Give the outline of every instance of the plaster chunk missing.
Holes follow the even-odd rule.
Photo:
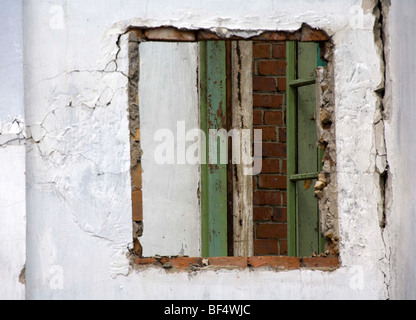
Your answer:
[[[30,137],[37,143],[39,143],[45,137],[46,133],[46,131],[44,127],[40,124],[35,124],[29,127],[28,128],[28,137]]]
[[[326,67],[319,67],[316,72],[317,76],[317,113],[320,115],[317,120],[319,145],[324,152],[323,165],[323,170],[319,175],[318,180],[315,186],[315,193],[319,201],[319,205],[321,217],[321,231],[326,240],[325,247],[325,251],[329,252],[334,255],[339,255],[339,235],[337,203],[338,191],[336,166],[337,160],[336,152],[335,117],[335,105],[334,96],[333,51],[332,45],[328,43],[325,54],[325,58],[329,63]]]
[[[8,123],[0,123],[0,147],[4,147],[10,145],[18,145],[22,143],[26,138],[25,125],[23,119],[15,119]]]
[[[21,272],[19,276],[19,282],[24,285],[26,285],[26,267],[25,265]]]

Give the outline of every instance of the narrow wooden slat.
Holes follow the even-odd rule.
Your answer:
[[[249,142],[242,139],[242,130],[250,130],[252,133],[253,123],[253,114],[252,110],[253,102],[252,59],[253,55],[253,46],[251,41],[233,41],[231,50],[232,54],[232,109],[233,129],[239,131],[241,139],[239,139],[238,144],[240,155],[240,163],[235,165],[235,172],[233,176],[233,187],[234,191],[233,195],[234,237],[234,256],[245,257],[249,257],[254,255],[253,237],[253,179],[252,175],[245,175],[244,167],[246,166],[243,162],[243,150],[251,150],[253,137],[251,136]]]
[[[235,173],[234,167],[232,163],[232,149],[233,148],[229,147],[228,154],[227,179],[227,239],[228,253],[228,257],[234,257],[234,230],[234,223],[233,194],[234,190],[233,181],[234,171]],[[232,108],[232,62],[231,41],[226,41],[226,47],[227,85],[227,129],[228,131],[232,130],[233,125],[232,120],[233,122],[232,115],[233,115]],[[230,136],[228,139],[229,146],[230,146],[232,142]]]
[[[221,144],[217,141],[212,141],[207,143],[208,151],[213,151],[216,147],[217,153],[217,163],[210,163],[202,167],[201,183],[202,195],[202,231],[203,229],[202,241],[203,255],[207,257],[216,257],[227,256],[227,164],[221,164]],[[204,123],[201,127],[206,133],[208,138],[210,130],[215,130],[226,129],[226,104],[227,100],[226,89],[226,49],[224,41],[213,41],[201,45],[201,65],[206,64],[201,69],[201,81],[207,83],[201,86],[201,124]]]
[[[296,43],[291,41],[287,43],[287,119],[287,163],[288,181],[287,185],[288,203],[288,256],[297,256],[296,243],[296,183],[290,180],[290,176],[296,174],[296,92],[297,92],[296,88],[289,85],[290,82],[296,80]]]
[[[318,160],[318,149],[316,145],[317,138],[316,119],[316,87],[311,85],[307,86],[298,87],[297,92],[297,131],[298,147],[297,152],[298,170],[297,174],[310,175],[315,174],[318,170],[319,165]],[[314,194],[314,189],[312,184],[306,184],[301,181],[297,182],[298,205],[297,220],[297,231],[299,239],[298,256],[311,256],[313,252],[320,252],[319,241],[319,215],[318,204]],[[318,56],[317,43],[299,43],[297,52],[298,74],[298,78],[306,78],[315,76],[315,70],[317,66]]]
[[[204,161],[201,165],[201,183],[200,190],[201,212],[201,220],[202,226],[201,230],[202,234],[201,237],[202,257],[209,257],[209,216],[208,171],[208,165]],[[200,52],[199,71],[200,102],[200,128],[206,135],[208,137],[207,105],[207,49],[206,42],[200,42],[199,45]],[[208,143],[206,146],[206,155],[208,155]]]

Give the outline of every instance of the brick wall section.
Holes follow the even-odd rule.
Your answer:
[[[261,129],[263,134],[263,166],[262,173],[254,178],[253,185],[254,219],[254,256],[287,255],[287,183],[286,170],[287,166],[286,145],[286,111],[285,102],[286,80],[286,46],[284,41],[275,41],[271,42],[263,41],[253,42],[253,105],[254,129]]]
[[[129,119],[130,141],[131,169],[132,201],[132,213],[134,236],[133,234],[134,246],[134,250],[138,256],[142,256],[142,247],[140,243],[139,237],[141,237],[143,228],[143,214],[142,191],[142,177],[141,154],[140,120],[138,91],[139,71],[139,67],[138,58],[139,60],[138,37],[140,35],[135,32],[129,32],[129,60],[130,64],[129,71],[129,79],[130,79],[128,88],[129,106]]]

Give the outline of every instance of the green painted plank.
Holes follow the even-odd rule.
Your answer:
[[[298,102],[297,107],[297,156],[298,166],[297,173],[300,174],[317,172],[318,160],[316,156],[317,150],[317,146],[316,144],[317,140],[316,117],[316,91],[315,86],[304,87],[298,88],[298,94],[297,98]]]
[[[314,194],[314,187],[317,180],[311,180],[307,181],[301,181],[297,182],[298,206],[298,223],[297,227],[298,237],[298,256],[303,257],[310,257],[312,253],[320,251],[319,242],[319,225],[317,201]]]
[[[313,42],[299,42],[297,50],[297,79],[302,79],[315,78],[315,70],[317,66],[318,57],[317,56],[318,52],[317,51],[317,44]]]
[[[306,190],[305,185],[298,184],[298,192],[302,194],[299,198],[298,211],[298,231],[300,239],[299,242],[298,254],[302,256],[307,256],[314,252],[322,252],[324,249],[324,241],[320,231],[320,215],[317,200],[314,196],[314,192],[313,188]],[[303,69],[299,73],[303,78],[314,74],[317,66],[322,66],[327,65],[320,58],[320,52],[319,45],[314,43],[299,45],[298,58],[299,63],[298,67]],[[316,135],[313,140],[305,141],[302,151],[306,153],[305,157],[299,156],[299,173],[303,173],[309,171],[314,171],[321,172],[323,153],[320,149],[316,147]],[[298,95],[299,107],[306,111],[310,115],[316,112],[316,90],[315,86],[309,86],[298,90]],[[312,134],[312,130],[316,133],[316,114],[310,118],[313,119],[308,136]],[[301,130],[309,130],[303,126]],[[316,160],[316,166],[312,165]],[[309,146],[305,145],[309,142]]]
[[[297,103],[298,112],[297,123],[298,149],[297,147],[298,174],[303,174],[314,173],[318,171],[318,162],[316,140],[317,142],[316,115],[316,85],[310,85],[298,88]],[[298,256],[311,256],[313,252],[319,252],[319,215],[318,204],[314,194],[314,190],[311,180],[309,183],[305,182],[297,182],[297,189],[298,197],[297,230],[299,239]],[[317,43],[298,43],[298,74],[299,78],[310,78],[314,77],[318,59]]]
[[[209,204],[208,181],[208,165],[203,163],[201,165],[201,185],[200,190],[201,212],[202,236],[201,234],[202,250],[202,257],[209,257]],[[207,115],[207,69],[206,71],[207,63],[206,49],[207,50],[206,42],[199,42],[200,54],[199,76],[200,92],[200,128],[206,135],[208,137],[207,133],[208,123],[206,115]]]
[[[201,200],[202,204],[202,251],[204,257],[212,257],[227,256],[228,251],[227,246],[227,164],[221,164],[220,158],[221,152],[220,139],[214,142],[213,148],[217,149],[217,162],[202,166],[201,184],[202,194]],[[208,138],[209,136],[209,130],[215,130],[226,129],[226,105],[227,101],[226,80],[226,46],[224,41],[213,41],[209,42],[201,43],[201,82],[206,82],[201,87],[201,129],[205,131]],[[207,143],[207,156],[209,153],[210,143]]]
[[[288,205],[288,256],[297,256],[296,243],[296,198],[296,183],[290,180],[290,176],[297,173],[296,162],[296,96],[297,92],[296,88],[289,85],[289,83],[296,80],[296,42],[289,41],[291,42],[287,42],[287,91],[287,161],[288,181],[287,185]]]

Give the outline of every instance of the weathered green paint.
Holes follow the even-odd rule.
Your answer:
[[[311,256],[313,252],[320,252],[319,233],[318,204],[314,192],[314,186],[317,180],[312,180],[308,181],[301,181],[297,182],[298,206],[298,223],[297,228],[298,242],[297,255],[301,257],[307,257]]]
[[[202,226],[201,230],[202,234],[201,237],[202,257],[209,257],[209,216],[208,205],[209,201],[208,186],[208,166],[203,162],[201,165],[201,183],[200,190],[201,212],[201,220]],[[206,52],[206,42],[200,42],[199,46],[200,48],[199,80],[200,92],[200,128],[206,135],[208,126],[206,115],[207,115],[207,80],[206,59],[207,61]]]
[[[208,257],[227,256],[227,164],[221,164],[221,140],[215,140],[211,143],[207,143],[207,157],[209,154],[210,146],[217,149],[217,164],[213,163],[209,163],[209,157],[207,158],[208,164],[202,165],[201,182],[202,234],[202,253],[204,257]],[[224,41],[213,41],[211,42],[200,42],[200,61],[201,103],[201,128],[206,134],[207,138],[210,138],[210,130],[217,130],[226,129],[227,122],[226,115],[227,92],[226,91],[226,47]]]
[[[291,256],[296,256],[296,210],[296,183],[290,180],[290,176],[297,174],[296,159],[296,96],[297,92],[296,88],[290,85],[290,83],[296,80],[296,42],[287,42],[287,74],[286,72],[288,86],[287,87],[287,161],[288,181],[287,185],[288,209],[288,254]]]
[[[289,241],[289,256],[309,256],[314,252],[321,251],[323,242],[320,234],[319,211],[317,200],[314,194],[314,187],[318,174],[321,170],[322,153],[316,145],[317,138],[316,121],[316,99],[315,70],[318,64],[319,55],[316,43],[287,42],[287,76],[288,80],[287,97],[288,104],[287,108],[288,154],[288,207]]]
[[[292,181],[300,181],[311,180],[316,180],[318,177],[319,173],[317,172],[314,173],[298,174],[297,174],[289,176],[289,179]]]
[[[316,121],[316,89],[315,85],[307,85],[298,88],[297,103],[298,112],[297,120],[298,150],[297,148],[298,162],[298,173],[301,174],[309,173],[318,171],[318,149],[316,145],[317,138]],[[297,249],[299,256],[310,256],[314,252],[320,251],[319,242],[319,213],[318,204],[314,194],[314,189],[309,183],[307,187],[303,182],[297,182],[298,201],[297,224],[297,230],[299,241],[299,245]],[[298,78],[304,78],[314,77],[318,59],[317,45],[314,43],[298,43],[297,57],[298,65]]]

